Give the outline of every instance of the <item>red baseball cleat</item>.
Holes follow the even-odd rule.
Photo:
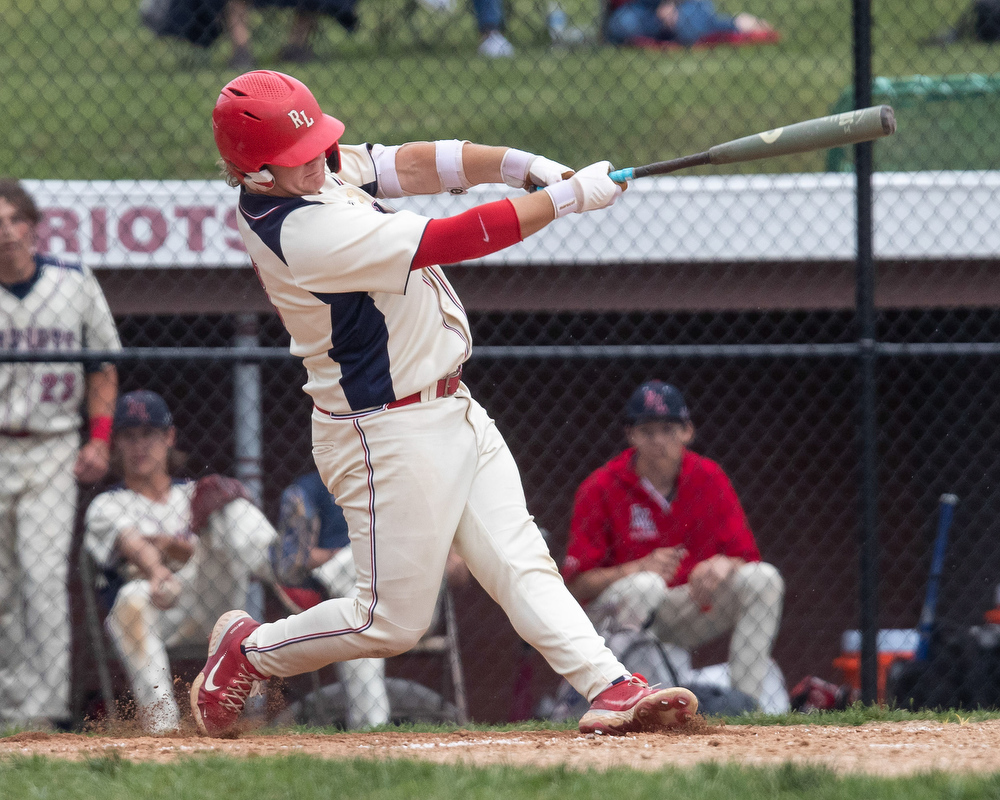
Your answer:
[[[197,725],[202,734],[216,736],[224,734],[233,728],[244,708],[248,698],[255,686],[266,678],[254,669],[242,651],[240,646],[250,633],[260,626],[244,610],[233,610],[222,615],[214,626],[209,640],[208,660],[193,682],[190,693],[191,708]]]
[[[638,732],[656,732],[680,727],[690,721],[697,711],[698,703],[696,696],[687,689],[678,687],[658,689],[651,688],[641,674],[633,674],[630,679],[618,683],[606,689],[597,696],[579,722],[579,732],[615,735]]]

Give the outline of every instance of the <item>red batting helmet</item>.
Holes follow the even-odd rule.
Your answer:
[[[222,90],[212,114],[214,137],[222,158],[243,173],[257,172],[266,164],[290,167],[301,165],[333,147],[346,128],[342,122],[322,112],[312,93],[301,81],[282,73],[268,70],[258,70],[245,73],[229,82]]]

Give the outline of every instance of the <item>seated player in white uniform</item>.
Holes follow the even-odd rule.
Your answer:
[[[149,733],[178,731],[180,722],[167,652],[169,647],[203,640],[220,614],[244,603],[251,575],[269,575],[268,549],[278,535],[236,480],[213,475],[196,481],[175,481],[168,470],[176,433],[166,401],[152,391],[142,390],[121,395],[115,408],[112,443],[121,461],[123,484],[97,496],[86,513],[85,545],[109,577],[107,630],[129,678],[140,722]]]

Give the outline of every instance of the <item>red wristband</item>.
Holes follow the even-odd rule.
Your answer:
[[[90,426],[90,438],[109,442],[111,434],[112,420],[111,416],[98,416],[90,419],[89,428]]]

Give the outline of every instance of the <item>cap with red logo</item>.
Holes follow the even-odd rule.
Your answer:
[[[222,90],[212,114],[214,137],[222,158],[244,174],[259,171],[267,164],[288,167],[298,166],[332,149],[346,128],[341,121],[323,113],[311,91],[300,81],[286,74],[269,70],[255,70],[239,76],[228,83]]]
[[[116,404],[113,422],[113,430],[118,431],[129,428],[144,427],[163,429],[171,427],[173,423],[172,415],[166,403],[160,395],[149,390],[138,390],[121,395],[118,399]]]
[[[658,380],[654,380],[641,385],[628,400],[625,409],[625,417],[628,424],[633,425],[656,420],[690,422],[690,414],[683,396],[678,388]]]

